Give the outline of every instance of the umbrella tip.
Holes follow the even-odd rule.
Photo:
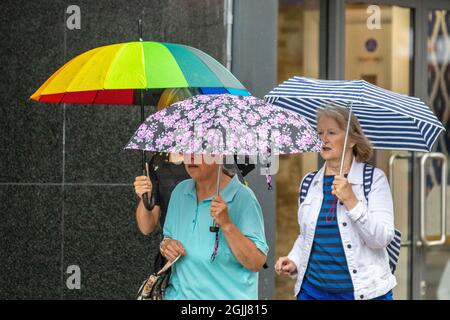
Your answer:
[[[142,19],[138,19],[138,27],[139,41],[143,42],[141,41],[143,41],[142,32]]]

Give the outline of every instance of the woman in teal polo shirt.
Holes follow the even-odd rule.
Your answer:
[[[237,175],[232,178],[221,172],[220,195],[215,198],[218,164],[206,164],[201,155],[185,155],[186,169],[191,178],[180,183],[173,191],[169,204],[164,230],[164,239],[160,246],[162,255],[172,262],[178,255],[183,255],[172,267],[172,273],[165,297],[169,300],[198,299],[258,299],[258,272],[265,263],[268,247],[265,238],[262,210],[253,192],[239,181]],[[215,244],[215,233],[209,231],[214,218],[219,227],[219,244],[215,259],[211,259]]]

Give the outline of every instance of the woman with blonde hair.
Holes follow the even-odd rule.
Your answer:
[[[389,266],[389,258],[386,248],[394,237],[394,219],[392,195],[384,172],[367,164],[373,153],[372,146],[364,134],[356,117],[352,114],[349,121],[349,109],[338,107],[329,107],[317,112],[317,132],[323,142],[321,156],[325,162],[322,168],[316,173],[306,175],[302,180],[300,192],[298,218],[300,233],[287,257],[280,257],[275,265],[276,273],[296,277],[295,294],[298,300],[325,299],[360,300],[371,299],[392,300],[392,290],[396,284],[396,279]],[[364,185],[368,171],[372,183]],[[347,123],[349,123],[348,138],[345,139]],[[343,154],[342,175],[340,175],[341,161]]]

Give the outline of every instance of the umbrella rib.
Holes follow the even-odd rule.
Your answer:
[[[221,64],[211,57],[197,48],[184,45],[181,45],[185,47],[195,55],[196,55],[199,61],[204,64],[217,79],[221,83],[224,88],[229,87],[227,82],[236,82],[232,84],[230,83],[230,87],[235,84],[240,84],[239,80],[230,72],[220,77],[220,73],[214,71],[212,68],[219,68],[217,69],[225,68]],[[241,84],[242,87],[237,89],[242,89],[246,90],[246,88]],[[210,60],[211,68],[208,64],[208,58]],[[228,76],[231,79],[227,79]]]
[[[377,107],[386,110],[395,112],[402,115],[416,120],[425,122],[438,127],[444,128],[440,122],[435,119],[429,119],[430,116],[435,116],[429,108],[425,110],[421,110],[421,108],[428,107],[418,98],[404,95],[374,86],[363,80],[351,80],[349,81],[341,80],[336,81],[336,83],[348,84],[348,86],[340,86],[335,90],[341,90],[344,88],[355,89],[360,88],[361,94],[357,96],[361,102],[364,96],[369,97],[370,105],[377,100],[382,100],[384,94],[396,100],[392,102],[397,108],[392,110],[377,104]],[[307,90],[313,87],[318,89],[330,87],[330,80],[316,81],[303,77],[294,77],[284,82],[265,96],[266,99],[271,98],[275,103],[279,98],[308,99],[314,99],[314,95],[312,92],[311,97],[299,96],[299,93],[295,94],[295,90],[301,90],[302,94]],[[406,113],[402,109],[408,103],[414,106],[414,109],[421,117]],[[321,99],[328,100],[350,102],[358,102],[353,99],[345,98],[338,99],[334,96],[329,99]],[[332,90],[328,90],[326,94],[332,94]],[[280,91],[289,91],[280,95]],[[288,92],[292,89],[292,93]]]
[[[78,92],[89,91],[91,90],[73,91],[69,91],[69,89],[72,84],[79,76],[81,72],[82,71],[83,71],[86,66],[91,59],[101,53],[102,49],[101,47],[99,50],[92,55],[89,59],[85,61],[78,71],[70,81],[66,87],[66,93],[69,92]]]
[[[36,94],[40,95],[38,96],[39,102],[42,95],[42,93],[45,89],[51,83],[53,79],[57,76],[69,65],[70,61],[68,61],[60,68],[55,72],[43,83],[41,87],[36,90],[36,91],[32,96],[32,97],[36,95]]]
[[[142,41],[138,43],[140,43],[141,53],[141,64],[143,72],[144,80],[144,88],[145,88],[149,87],[149,83],[147,81],[147,76],[146,72],[145,63],[144,45],[143,41]]]
[[[423,114],[424,119],[401,111],[397,109],[390,109],[381,105],[375,105],[381,109],[388,111],[397,113],[400,115],[416,120],[425,122],[435,126],[438,126],[444,128],[441,124],[429,119],[425,118],[428,115]],[[301,100],[318,100],[313,95],[306,97],[303,96],[301,97],[293,95],[285,95],[281,96],[275,96],[271,103],[276,103],[281,98]],[[355,102],[355,100],[346,98],[340,98],[338,99],[329,97],[331,98],[322,98],[319,100],[325,101],[342,102],[346,103]],[[373,102],[368,102],[364,105],[373,106]],[[399,108],[401,107],[396,107]]]
[[[95,102],[99,93],[99,90],[96,90],[95,95],[93,99],[91,104],[95,104]]]
[[[66,93],[63,93],[61,96],[61,97],[58,103],[59,104],[64,103],[61,101],[63,101],[66,95]]]
[[[435,136],[431,144],[429,145],[432,146],[433,146],[437,139],[438,139],[442,132],[442,130],[439,130],[439,133],[435,134]],[[430,150],[428,151],[431,151],[431,148],[429,148]]]
[[[434,126],[441,126],[442,128],[442,124],[433,122],[428,119],[424,118],[424,119],[419,118],[413,115],[408,114],[401,110],[402,105],[398,106],[398,103],[395,103],[398,109],[392,110],[385,108],[387,107],[376,105],[381,109],[382,109],[390,111],[395,111],[395,112],[405,116],[408,117],[409,117],[418,121],[422,121]],[[364,95],[370,96],[370,91],[367,90],[367,88],[364,88],[363,91]],[[431,115],[435,116],[434,113],[431,112],[431,110],[430,109],[431,114]],[[427,107],[423,102],[423,107]]]
[[[426,122],[411,116],[400,113],[396,113],[395,110],[391,110],[379,106],[380,111],[396,114],[401,117],[409,120],[404,125],[409,125],[411,129],[418,133],[418,137],[414,138],[416,142],[415,145],[419,146],[421,145],[429,149],[428,136],[435,135],[435,129],[439,129],[442,130],[442,127],[432,123]],[[315,102],[310,99],[302,99],[288,98],[283,96],[283,97],[272,98],[274,104],[279,105],[283,107],[295,111],[305,117],[305,112],[300,112],[300,110],[305,110],[309,114],[313,110],[320,108],[318,98]],[[421,123],[430,126],[425,135],[423,130],[420,126]],[[354,111],[358,116],[358,111],[363,109],[354,106]],[[401,138],[402,128],[398,133],[397,138],[393,137],[395,139]],[[398,143],[401,144],[406,143],[412,145],[415,143],[407,142],[403,142],[399,141]],[[377,144],[378,142],[371,139],[373,143]],[[368,137],[371,137],[371,134],[367,133]],[[371,112],[373,116],[377,113]],[[364,130],[366,126],[362,123]],[[394,122],[392,126],[396,126]],[[429,131],[433,129],[433,133]]]
[[[201,56],[195,54],[196,51],[190,49],[196,49],[194,48],[186,45],[182,45],[180,46],[184,47],[196,57],[197,61],[203,65],[217,80],[224,88],[226,87],[222,80],[219,77],[208,65],[201,57]],[[181,70],[181,67],[180,68]]]
[[[126,43],[122,45],[122,47],[117,50],[115,55],[108,67],[107,72],[106,70],[105,77],[103,83],[103,90],[109,90],[105,88],[105,84],[108,78],[111,71],[112,67],[118,58],[129,45],[129,43]],[[126,88],[121,88],[124,89],[128,89]]]

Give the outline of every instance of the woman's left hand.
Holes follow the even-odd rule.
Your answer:
[[[216,224],[222,227],[226,224],[230,223],[231,221],[228,214],[228,208],[226,203],[219,194],[219,195],[212,200],[211,207],[210,209],[211,215],[214,219]]]
[[[340,176],[336,175],[333,182],[332,189],[332,194],[338,198],[347,208],[349,210],[353,209],[357,204],[358,200],[356,196],[353,191],[351,184],[348,182],[347,178]]]

